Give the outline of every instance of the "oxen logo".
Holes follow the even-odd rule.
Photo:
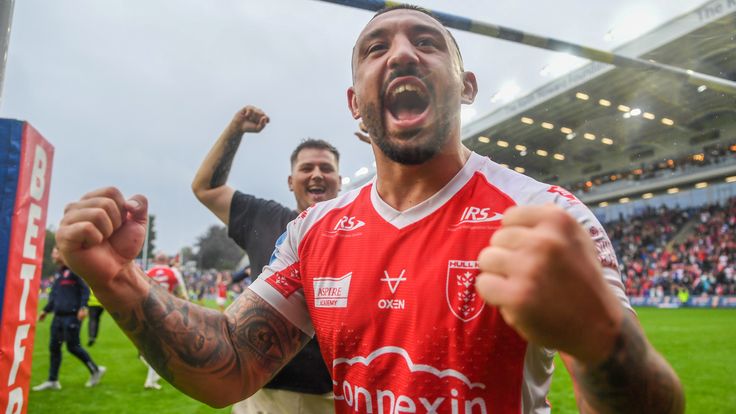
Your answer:
[[[398,277],[391,278],[387,270],[384,271],[384,278],[380,279],[382,281],[386,281],[392,294],[395,294],[398,288],[400,283],[407,280],[404,276],[406,271],[403,268]]]
[[[449,260],[448,265],[446,284],[446,295],[447,303],[452,313],[463,322],[467,322],[474,319],[479,316],[484,307],[484,303],[477,293],[474,286],[476,277],[479,272],[478,261]]]

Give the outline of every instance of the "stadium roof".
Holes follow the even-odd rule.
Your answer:
[[[635,169],[643,164],[693,155],[712,145],[736,145],[736,96],[713,91],[702,85],[694,85],[659,71],[642,71],[592,62],[549,83],[521,98],[509,103],[465,126],[462,134],[464,142],[471,149],[540,180],[570,186],[596,176]],[[638,57],[730,80],[736,79],[736,1],[711,2],[704,7],[675,19],[615,50],[616,54]],[[721,175],[734,174],[735,167],[717,173]],[[605,195],[597,195],[597,200],[605,199]],[[708,7],[717,4],[721,7]]]

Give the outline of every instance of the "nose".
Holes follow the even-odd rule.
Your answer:
[[[324,174],[323,173],[320,167],[315,167],[312,172],[312,179],[323,179]]]
[[[417,65],[419,59],[414,44],[405,36],[397,36],[393,41],[389,51],[390,55],[387,63],[390,69],[399,69]]]

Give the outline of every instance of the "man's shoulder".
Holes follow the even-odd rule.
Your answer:
[[[267,209],[272,213],[279,213],[285,216],[292,216],[293,219],[298,213],[294,210],[274,200],[264,199],[251,194],[247,194],[236,190],[231,201],[231,208],[234,208],[238,210],[243,210],[247,208],[253,207],[257,209]]]
[[[362,200],[369,201],[370,188],[370,184],[354,189],[342,194],[336,198],[318,203],[304,210],[288,225],[287,230],[291,237],[296,237],[300,242],[310,230],[320,225],[328,218],[336,214],[341,214],[342,210]]]
[[[585,207],[574,194],[560,186],[543,182],[499,164],[485,157],[482,161],[477,164],[476,173],[482,176],[487,183],[513,200],[516,205],[524,205],[553,203],[567,209],[577,207]]]
[[[356,202],[356,201],[363,192],[370,191],[370,184],[365,186],[359,187],[342,194],[335,198],[330,200],[320,202],[310,207],[299,214],[296,220],[303,220],[315,223],[327,215],[336,210],[341,209]]]

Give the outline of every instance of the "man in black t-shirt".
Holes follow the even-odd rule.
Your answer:
[[[322,140],[306,139],[291,154],[291,174],[288,179],[289,188],[294,194],[297,204],[297,210],[293,210],[274,201],[266,200],[237,191],[225,184],[236,152],[245,133],[259,133],[270,120],[262,110],[248,105],[237,113],[213,146],[197,172],[191,187],[197,198],[228,226],[228,235],[249,254],[253,277],[258,276],[264,266],[268,264],[278,238],[285,232],[286,225],[302,211],[318,202],[335,198],[340,188],[341,180],[338,171],[339,153],[333,146]],[[233,406],[233,413],[284,413],[297,412],[309,414],[330,413],[334,411],[331,395],[332,382],[319,350],[316,339],[312,339],[303,350],[262,389],[248,399]]]

